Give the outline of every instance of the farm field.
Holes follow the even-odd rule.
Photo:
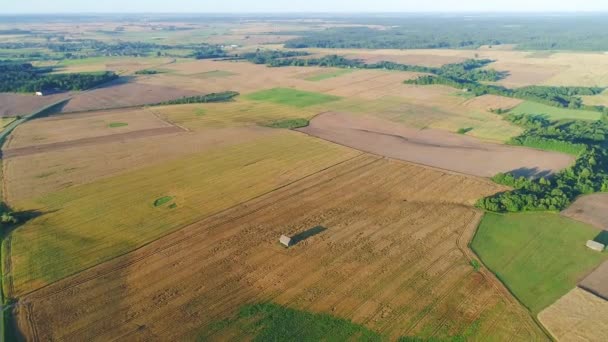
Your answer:
[[[485,93],[484,84],[515,88],[533,86],[548,103],[577,105],[576,90],[550,89],[555,86],[608,88],[608,44],[606,15],[506,15],[368,15],[197,14],[100,14],[0,17],[0,85],[3,91],[42,91],[46,96],[0,92],[0,124],[5,124],[0,169],[0,342],[17,340],[36,341],[416,341],[604,341],[608,331],[608,252],[595,252],[584,245],[589,240],[608,243],[608,194],[600,193],[608,182],[606,113],[564,108]],[[549,120],[569,120],[568,124],[511,120],[505,113],[545,115]],[[585,105],[608,106],[608,91],[599,95],[582,97]],[[561,213],[540,211],[507,213],[501,211],[566,207]],[[62,99],[66,102],[37,116],[24,117]],[[230,98],[201,96],[228,91],[239,93]],[[364,67],[340,57],[371,63],[390,63]],[[505,172],[532,179],[525,180],[493,175]],[[158,105],[178,99],[189,104]],[[112,77],[113,81],[100,85],[97,78]],[[284,248],[284,235],[292,241]]]
[[[217,322],[232,318],[243,305],[268,302],[314,313],[324,313],[350,320],[384,336],[394,338],[402,336],[440,337],[463,336],[480,341],[490,334],[497,339],[542,340],[546,338],[525,311],[482,269],[478,272],[470,265],[466,244],[473,234],[481,213],[469,206],[478,196],[502,190],[488,181],[451,174],[368,155],[360,155],[297,182],[209,217],[128,254],[48,286],[23,297],[29,305],[18,308],[19,324],[25,335],[37,338],[103,340],[115,338],[143,339],[158,338],[177,340],[190,339],[202,332],[216,334],[208,328],[218,327]],[[287,249],[276,244],[280,234],[304,233],[314,227],[324,227],[323,231]],[[229,324],[220,323],[219,337],[239,332]],[[111,323],[99,318],[108,316],[116,317]],[[173,320],[163,319],[170,312]],[[177,195],[178,209],[182,203]],[[79,310],[86,303],[87,310]]]
[[[524,305],[537,314],[574,288],[579,281],[603,261],[608,259],[608,255],[592,251],[585,246],[586,241],[594,239],[600,232],[588,225],[551,213],[522,213],[504,214],[486,213],[472,242],[472,249],[480,256],[483,261],[505,284]]]
[[[608,262],[604,262],[598,267],[590,274],[582,280],[579,284],[580,287],[590,292],[603,299],[608,301]],[[605,235],[603,235],[602,243],[606,244],[608,242]]]
[[[12,204],[39,197],[46,194],[141,168],[182,158],[186,156],[236,144],[246,143],[273,134],[272,130],[258,127],[235,127],[209,130],[201,132],[184,132],[147,136],[144,140],[140,137],[136,139],[131,135],[118,137],[114,136],[104,137],[102,141],[84,144],[81,142],[73,143],[67,148],[56,149],[40,153],[17,156],[3,159],[4,172],[7,176],[5,182],[5,201]]]
[[[538,174],[551,174],[571,164],[575,158],[564,154],[482,142],[474,138],[431,129],[415,129],[397,125],[390,121],[367,116],[357,116],[345,113],[327,112],[317,116],[311,121],[309,126],[297,130],[307,134],[364,151],[384,156],[482,177],[490,177],[500,172],[512,172],[518,175],[533,177]]]
[[[521,104],[511,109],[510,113],[517,114],[523,114],[546,115],[551,120],[573,119],[582,120],[600,120],[603,113],[591,111],[562,108],[555,107],[533,102],[526,101]]]
[[[95,182],[51,193],[35,199],[11,203],[16,210],[28,210],[34,207],[42,215],[29,221],[11,235],[11,272],[5,272],[5,286],[11,295],[21,295],[81,270],[126,252],[223,209],[227,208],[354,156],[357,152],[295,133],[284,132],[245,143],[219,148],[111,177]],[[175,198],[176,208],[156,208],[152,204],[158,197],[171,196]],[[100,203],[99,198],[109,199]]]
[[[600,94],[591,96],[582,96],[583,102],[587,105],[598,106],[602,105],[604,106],[608,106],[608,90],[606,90]]]
[[[604,341],[606,336],[608,336],[608,322],[605,317],[608,317],[608,302],[586,291],[579,288],[574,288],[555,303],[543,311],[539,315],[539,319],[542,323],[551,333],[554,337],[560,341],[583,341],[597,342]]]
[[[58,115],[31,121],[19,126],[13,133],[4,147],[5,150],[29,146],[77,140],[87,138],[164,127],[171,127],[168,123],[161,120],[148,110],[139,108],[130,110],[119,110],[72,114]]]
[[[78,112],[140,106],[148,104],[153,104],[185,97],[206,94],[199,92],[171,87],[150,85],[137,82],[128,82],[124,83],[118,82],[115,84],[109,85],[75,95],[70,100],[62,109],[62,113]]]
[[[36,96],[32,94],[1,93],[0,93],[0,117],[11,117],[28,115],[44,107],[52,104],[69,97],[69,94],[58,94],[46,96]]]
[[[286,105],[297,107],[308,107],[313,105],[322,104],[339,100],[339,97],[326,95],[318,93],[302,91],[288,88],[274,88],[272,89],[264,90],[247,95],[247,99],[255,101],[269,102]]]
[[[607,230],[608,232],[608,194],[602,193],[587,195],[580,197],[565,210],[562,211],[562,215],[590,224],[600,229]]]

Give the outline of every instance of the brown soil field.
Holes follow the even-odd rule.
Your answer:
[[[58,94],[46,96],[40,96],[11,93],[0,93],[0,117],[8,117],[20,115],[23,116],[34,112],[44,107],[69,97],[69,94]]]
[[[550,174],[565,168],[574,161],[574,157],[564,154],[489,143],[470,137],[432,129],[415,129],[402,126],[390,121],[376,118],[342,113],[329,112],[318,115],[311,121],[309,126],[298,130],[304,133],[367,152],[389,157],[477,176],[490,177],[500,172],[512,172],[517,175],[532,177]]]
[[[600,297],[608,301],[608,262],[604,262],[590,274],[579,283],[579,286]]]
[[[346,54],[346,58],[363,60],[365,62],[371,64],[386,61],[397,63],[433,67],[440,67],[447,64],[461,63],[467,59],[463,57],[453,56],[443,56],[432,54],[395,55],[371,54]]]
[[[471,178],[368,155],[361,155],[284,187],[211,216],[139,249],[19,298],[16,315],[20,329],[28,340],[193,340],[211,324],[233,316],[241,305],[254,302],[269,301],[308,311],[323,312],[352,320],[392,338],[407,335],[446,337],[465,333],[475,324],[473,340],[485,340],[489,337],[505,340],[542,340],[546,338],[530,317],[487,271],[475,272],[470,265],[467,245],[482,214],[468,205],[477,198],[502,190],[499,186],[485,180]],[[291,235],[307,231],[314,226],[327,229],[286,250],[276,241],[281,234]]]
[[[605,341],[608,334],[608,301],[602,299],[580,288],[575,288],[551,306],[546,309],[539,314],[539,319],[542,323],[558,341],[572,342],[577,341],[600,342]]]
[[[29,121],[17,127],[12,133],[10,138],[4,146],[4,149],[11,149],[37,145],[48,144],[116,134],[157,128],[170,127],[171,125],[154,115],[150,110],[138,108],[129,110],[115,110],[86,113],[56,115]],[[118,127],[108,127],[112,123],[123,123],[128,125]]]
[[[487,95],[478,96],[464,102],[463,105],[472,108],[489,111],[499,109],[507,110],[517,106],[523,102],[523,100],[494,95],[487,94]]]
[[[113,139],[109,141],[104,137],[105,142],[73,146],[67,149],[49,151],[42,154],[34,154],[18,156],[3,160],[4,176],[4,196],[7,203],[16,204],[24,200],[34,198],[69,187],[76,186],[159,163],[166,162],[192,154],[206,151],[215,148],[246,142],[275,133],[277,131],[260,127],[242,127],[207,130],[199,132],[184,132],[161,135],[149,136],[144,139],[129,139],[125,140]]]
[[[137,106],[162,102],[187,96],[203,95],[205,92],[196,91],[158,85],[153,85],[129,82],[130,83],[121,83],[85,92],[74,96],[63,108],[62,113],[109,109],[116,108]]]
[[[580,197],[565,210],[562,213],[562,215],[593,225],[601,229],[608,231],[608,194],[597,193],[599,194],[595,194],[587,195]]]

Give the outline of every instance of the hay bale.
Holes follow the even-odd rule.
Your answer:
[[[586,244],[587,247],[593,250],[601,252],[604,251],[605,247],[605,245],[601,243],[592,240],[588,240]]]
[[[286,247],[289,247],[291,243],[291,238],[287,236],[283,235],[282,235],[279,240],[280,243]]]

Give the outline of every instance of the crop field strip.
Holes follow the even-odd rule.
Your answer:
[[[457,319],[477,319],[487,303],[507,307],[502,311],[514,325],[503,325],[499,332],[505,336],[543,336],[530,318],[518,313],[519,307],[511,305],[472,269],[454,243],[479,213],[459,203],[472,201],[481,192],[497,190],[496,186],[484,181],[440,172],[367,155],[356,158],[178,231],[143,248],[46,287],[22,298],[27,312],[20,312],[20,323],[25,325],[25,316],[32,315],[36,323],[25,330],[41,338],[50,336],[81,339],[142,338],[154,336],[166,338],[186,338],[210,323],[229,317],[243,304],[271,300],[300,308],[352,319],[392,337],[403,333],[450,334],[464,329],[465,323],[446,328],[446,317]],[[317,225],[327,226],[328,230],[287,250],[276,245],[277,234],[296,232]],[[465,318],[455,312],[463,309],[451,295],[433,305],[436,292],[423,290],[428,285],[447,295],[455,291],[472,302],[477,309]],[[171,322],[160,319],[166,310],[180,316],[185,336],[171,328]],[[383,305],[399,302],[400,314],[383,319]],[[425,294],[417,308],[405,311],[403,305],[417,292]],[[108,315],[125,318],[120,326],[106,322],[99,318]],[[402,329],[393,320],[410,323],[409,332]],[[89,309],[72,311],[86,302]],[[413,232],[400,232],[404,226],[413,228]],[[56,310],[75,313],[70,315],[57,314]],[[476,291],[482,291],[479,298],[471,298]],[[431,305],[427,316],[423,305]],[[439,198],[427,192],[442,193]],[[65,306],[52,305],[60,300]],[[161,279],[151,280],[159,274],[163,274]],[[382,215],[368,215],[375,210]],[[101,334],[102,326],[109,330]],[[137,330],[136,324],[146,326]]]

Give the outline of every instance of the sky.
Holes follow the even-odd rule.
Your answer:
[[[608,12],[608,0],[426,0],[303,0],[297,1],[279,0],[123,0],[0,0],[0,14],[25,13],[128,13],[140,12],[149,13],[155,12],[174,13],[194,13],[291,12],[548,12],[599,11]]]

